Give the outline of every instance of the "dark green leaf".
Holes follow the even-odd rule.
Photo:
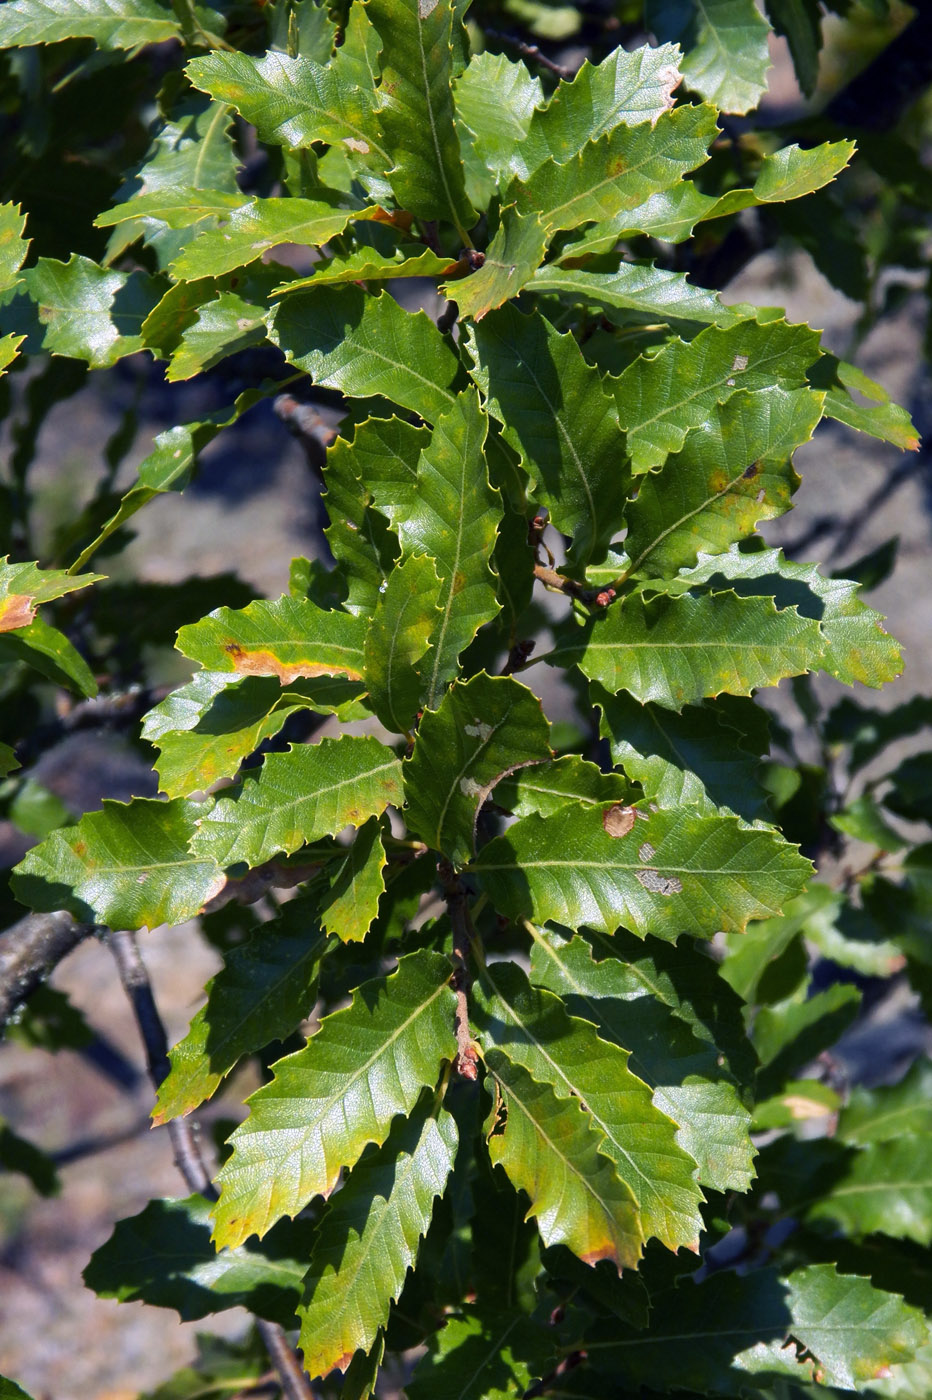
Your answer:
[[[170,1072],[159,1087],[153,1119],[157,1125],[188,1113],[209,1098],[242,1056],[290,1035],[313,1010],[318,964],[329,942],[317,925],[313,909],[299,901],[290,903],[283,920],[267,923],[245,945],[231,949],[220,972],[207,985],[207,1003],[193,1017],[187,1034],[169,1052]]]
[[[361,941],[377,917],[380,899],[385,890],[384,868],[387,860],[382,841],[383,827],[378,818],[372,817],[362,825],[342,859],[333,862],[330,871],[330,888],[320,899],[320,918],[325,929],[335,934],[344,942]]]
[[[53,353],[85,360],[93,368],[106,368],[143,347],[142,324],[161,294],[163,286],[141,272],[125,273],[104,268],[85,257],[73,254],[67,264],[43,257],[22,275],[27,289],[37,307],[40,322],[45,328],[43,347]]]
[[[53,43],[72,38],[92,38],[103,48],[128,49],[178,38],[179,23],[172,11],[153,0],[8,0],[0,12],[0,48]]]
[[[411,555],[392,570],[375,606],[366,637],[365,652],[365,677],[372,709],[386,727],[394,732],[406,734],[412,732],[424,689],[421,676],[430,666],[426,655],[430,638],[440,619],[438,603],[444,590],[433,559],[426,555]]]
[[[476,822],[480,808],[502,776],[528,764],[537,764],[550,759],[549,726],[536,696],[512,677],[491,677],[482,672],[467,682],[455,682],[435,710],[426,710],[420,722],[412,754],[403,767],[408,827],[428,844],[458,863],[466,863],[474,854]]]

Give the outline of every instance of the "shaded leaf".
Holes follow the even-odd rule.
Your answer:
[[[280,1215],[294,1215],[316,1195],[330,1195],[343,1169],[354,1166],[369,1142],[384,1143],[396,1114],[411,1112],[423,1088],[435,1084],[443,1059],[455,1055],[453,1024],[455,996],[449,985],[451,962],[439,954],[420,950],[400,960],[396,973],[364,984],[355,993],[351,1005],[325,1018],[305,1049],[276,1063],[273,1080],[250,1097],[250,1117],[232,1134],[233,1153],[220,1172],[221,1197],[215,1213],[217,1243],[235,1246],[253,1232],[263,1235]]]
[[[427,710],[420,721],[412,754],[403,765],[407,824],[426,843],[458,863],[467,862],[474,853],[476,824],[479,810],[501,776],[523,766],[550,759],[549,726],[537,697],[512,677],[491,677],[482,672],[466,682],[456,681],[435,710]]]
[[[470,353],[475,362],[473,376],[488,399],[490,411],[503,423],[504,440],[520,454],[522,467],[530,474],[532,494],[547,508],[556,527],[573,539],[573,557],[581,563],[601,558],[610,539],[621,525],[627,485],[623,439],[619,431],[618,416],[597,371],[587,365],[572,334],[561,335],[540,315],[526,317],[510,304],[490,316],[471,332]]]
[[[770,27],[751,0],[647,0],[645,19],[660,40],[680,41],[685,52],[681,67],[684,81],[693,90],[725,112],[743,114],[757,106],[767,87],[766,75],[770,65],[768,38]]]
[[[854,1087],[839,1117],[836,1136],[845,1142],[861,1146],[913,1135],[932,1133],[932,1065],[927,1057],[921,1057],[897,1084],[871,1089],[859,1085]]]
[[[604,829],[604,812],[569,805],[546,820],[535,814],[523,819],[483,847],[472,866],[496,907],[511,917],[555,921],[573,929],[582,924],[609,933],[621,924],[637,932],[675,940],[683,932],[710,938],[721,929],[742,929],[749,919],[770,915],[803,887],[812,867],[775,833],[741,827],[735,819],[697,816],[688,811],[655,812],[619,839]]]
[[[502,1099],[488,1145],[492,1161],[502,1166],[514,1185],[530,1198],[529,1218],[534,1217],[545,1245],[564,1244],[589,1265],[608,1258],[620,1273],[623,1267],[637,1267],[643,1239],[636,1203],[629,1187],[620,1179],[611,1160],[600,1151],[600,1135],[591,1125],[590,1118],[577,1098],[560,1099],[548,1085],[536,1083],[523,1068],[509,1060],[500,1050],[488,1049],[485,1059]],[[502,1125],[501,1108],[506,1116]]]
[[[434,561],[428,555],[411,555],[392,570],[375,607],[366,636],[365,651],[365,676],[372,709],[386,727],[395,732],[408,735],[412,730],[423,695],[423,684],[420,673],[425,667],[429,640],[440,619],[439,603],[443,589]]]
[[[401,805],[401,767],[391,750],[371,736],[345,736],[323,739],[315,745],[294,747],[284,753],[268,753],[260,770],[247,772],[240,787],[221,797],[211,811],[199,819],[191,848],[227,867],[245,861],[251,868],[280,853],[288,854],[326,835],[335,834],[348,825],[360,826],[371,816],[379,816],[389,803]]]
[[[16,1173],[25,1177],[36,1192],[45,1197],[51,1197],[59,1194],[61,1183],[54,1162],[50,1156],[14,1130],[4,1119],[0,1116],[0,1165],[4,1172]]]
[[[365,1154],[321,1220],[305,1284],[305,1295],[298,1312],[301,1323],[299,1343],[309,1375],[325,1375],[335,1368],[345,1372],[355,1351],[369,1349],[388,1320],[390,1303],[399,1297],[408,1271],[416,1262],[420,1242],[429,1227],[436,1198],[444,1192],[457,1150],[458,1136],[454,1117],[441,1108],[436,1117],[415,1112],[405,1123],[399,1123],[381,1149]]]
[[[363,247],[343,256],[335,256],[317,263],[309,276],[288,281],[274,288],[273,295],[285,295],[333,283],[365,281],[380,281],[397,278],[451,276],[463,270],[459,262],[439,256],[430,249],[424,250],[418,244],[395,249],[390,255],[380,253],[372,247]]]
[[[23,237],[26,224],[26,217],[22,212],[21,206],[12,202],[0,203],[0,293],[17,285],[20,280],[19,271],[32,241]],[[6,10],[0,17],[0,27],[6,18]]]
[[[576,1100],[584,1106],[592,1129],[600,1135],[599,1150],[615,1163],[617,1174],[633,1193],[645,1239],[655,1236],[674,1251],[682,1245],[697,1251],[702,1222],[697,1207],[704,1197],[693,1179],[697,1163],[676,1143],[676,1124],[651,1102],[651,1089],[628,1068],[628,1052],[598,1037],[589,1021],[568,1017],[558,996],[530,987],[523,972],[514,963],[489,964],[472,990],[472,1016],[484,1046],[496,1046],[512,1063],[521,1065],[537,1083],[549,1084],[560,1099]]]
[[[487,1317],[475,1308],[465,1308],[461,1314],[447,1319],[442,1329],[431,1338],[428,1352],[418,1363],[412,1380],[404,1389],[410,1400],[511,1400],[523,1394],[553,1369],[553,1339],[522,1313],[497,1309]]]
[[[688,1387],[700,1394],[745,1395],[751,1376],[782,1376],[804,1384],[815,1379],[850,1390],[875,1377],[882,1368],[910,1359],[927,1334],[920,1312],[904,1304],[899,1296],[873,1288],[868,1279],[838,1275],[833,1265],[815,1265],[796,1270],[785,1281],[768,1269],[742,1275],[720,1272],[697,1286],[690,1283],[654,1296],[650,1330],[646,1335],[616,1323],[612,1337],[606,1327],[585,1345],[591,1365],[611,1372],[621,1384],[670,1388]],[[802,1350],[786,1344],[792,1337]]]
[[[832,1222],[846,1233],[858,1237],[875,1232],[927,1246],[932,1242],[932,1135],[922,1134],[871,1143],[850,1155],[844,1169],[818,1199],[808,1201],[807,1219]]]
[[[752,1038],[761,1062],[757,1085],[762,1096],[774,1094],[793,1074],[802,1070],[820,1054],[835,1044],[856,1018],[862,1001],[858,989],[848,984],[837,984],[803,1000],[792,999],[770,1006],[761,1007],[755,1017]]]
[[[288,1324],[300,1298],[306,1263],[273,1242],[263,1249],[254,1244],[216,1251],[211,1242],[210,1201],[197,1193],[181,1200],[159,1199],[150,1201],[142,1212],[117,1222],[109,1239],[95,1251],[83,1274],[85,1285],[101,1297],[175,1309],[182,1321],[195,1320],[239,1305],[261,1316]]]
[[[57,830],[30,851],[17,867],[12,881],[18,899],[37,911],[68,909],[78,920],[120,929],[153,928],[163,923],[177,925],[196,915],[226,882],[215,860],[210,855],[192,855],[188,848],[202,805],[180,799],[170,802],[136,798],[129,805],[105,799],[102,810],[86,813],[76,825]]]
[[[550,762],[541,763],[506,774],[495,786],[494,803],[521,818],[535,812],[546,818],[572,801],[602,808],[610,803],[623,804],[633,799],[631,786],[622,775],[602,772],[596,765],[575,755],[566,755]]]
[[[84,659],[64,634],[37,616],[28,625],[0,634],[0,664],[21,661],[31,666],[56,684],[78,692],[89,698],[97,694],[97,682]]]
[[[317,968],[329,942],[314,919],[314,910],[301,900],[290,902],[283,918],[264,924],[245,945],[233,948],[226,954],[224,967],[207,983],[207,1002],[193,1017],[188,1032],[169,1052],[170,1071],[158,1089],[153,1121],[158,1125],[189,1112],[211,1097],[242,1056],[285,1038],[312,1012],[316,993]]]
[[[760,755],[751,752],[738,733],[728,725],[727,715],[711,700],[700,706],[686,706],[679,714],[654,704],[641,705],[623,691],[614,696],[594,685],[591,696],[602,712],[600,734],[609,741],[612,761],[641,786],[646,797],[669,810],[693,804],[702,814],[733,813],[750,822],[768,818],[766,793],[758,777]]]
[[[316,383],[341,390],[350,397],[382,396],[433,422],[452,409],[455,399],[452,387],[459,374],[459,361],[451,345],[424,313],[408,314],[389,295],[371,296],[355,286],[336,286],[286,298],[271,315],[270,338],[281,348],[287,359],[310,374]]]

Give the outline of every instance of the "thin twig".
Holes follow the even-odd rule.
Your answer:
[[[65,910],[52,913],[39,913],[26,916],[0,934],[0,1034],[11,1016],[45,980],[58,964],[82,941],[91,934],[94,926],[77,922]]]
[[[565,577],[552,569],[540,564],[535,564],[533,572],[535,578],[549,588],[569,595],[590,606],[607,607],[614,599],[616,595],[615,589],[611,587],[601,588],[587,587],[572,579]]]
[[[542,53],[538,46],[525,42],[515,35],[488,27],[485,31],[486,37],[512,46],[524,57],[530,58],[563,80],[571,80],[575,74],[569,68],[558,64]]]
[[[155,1002],[150,981],[133,933],[113,930],[108,940],[116,962],[122,984],[131,1003],[143,1043],[150,1077],[157,1091],[170,1069],[166,1032]],[[277,1372],[285,1400],[314,1400],[314,1395],[306,1375],[282,1328],[277,1324],[256,1317],[257,1330]],[[174,1160],[190,1190],[211,1199],[218,1198],[191,1124],[185,1118],[174,1118],[167,1125],[174,1152]]]

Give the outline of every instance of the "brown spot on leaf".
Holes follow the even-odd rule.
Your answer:
[[[0,632],[13,631],[27,626],[35,619],[36,605],[34,596],[28,595],[11,594],[0,601]]]
[[[452,583],[452,597],[460,593],[466,584],[466,575],[461,571],[457,571],[454,576]]]
[[[743,479],[751,480],[758,475],[761,469],[761,465],[760,462],[752,462],[745,470],[743,474]]]
[[[618,177],[625,172],[627,168],[627,163],[625,159],[620,156],[610,163],[607,173],[610,178]]]
[[[323,663],[300,658],[287,664],[268,650],[246,650],[237,642],[231,640],[223,644],[223,649],[232,662],[232,669],[239,675],[276,676],[283,685],[299,678],[312,678],[322,676],[345,676],[352,680],[363,680],[362,672],[342,663]]]
[[[627,835],[635,825],[636,813],[633,807],[616,804],[603,812],[602,821],[603,827],[607,834],[614,838],[621,838]]]
[[[635,870],[635,876],[645,889],[651,892],[668,896],[682,891],[682,883],[678,878],[662,876],[656,869],[650,868]]]
[[[609,1259],[618,1267],[619,1261],[617,1250],[610,1242],[606,1241],[603,1245],[598,1245],[587,1251],[579,1253],[579,1257],[587,1264],[594,1266],[604,1259]]]
[[[75,842],[73,849],[76,856],[83,857],[87,854],[87,847],[86,842],[82,840],[79,840]]]

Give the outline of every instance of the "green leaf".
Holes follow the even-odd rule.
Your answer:
[[[764,158],[753,188],[732,190],[719,197],[704,218],[719,218],[759,204],[781,203],[801,198],[829,184],[846,167],[855,151],[855,142],[845,141],[827,142],[805,150],[796,145],[789,145]]]
[[[13,748],[5,743],[0,743],[0,777],[6,777],[9,773],[14,771],[20,767]]]
[[[547,244],[547,236],[537,214],[522,216],[513,206],[509,206],[492,241],[484,254],[481,267],[466,278],[446,283],[442,289],[448,297],[456,300],[461,317],[470,316],[479,321],[491,310],[503,305],[524,286],[543,259]]]
[[[383,828],[378,818],[373,817],[363,824],[342,859],[332,864],[330,875],[330,887],[320,900],[320,916],[323,927],[345,942],[362,940],[377,916],[380,899],[385,889],[384,871],[387,860],[382,841]]]
[[[19,204],[9,202],[0,204],[0,293],[16,286],[21,279],[18,274],[32,241],[23,237],[26,224],[26,217],[23,213]],[[5,17],[5,11],[0,13],[0,27]]]
[[[37,616],[28,625],[0,634],[0,663],[25,662],[56,684],[78,692],[89,698],[97,694],[97,682],[84,659],[64,634]]]
[[[623,688],[643,703],[650,701],[673,710],[723,692],[746,696],[759,687],[772,685],[785,676],[800,674],[824,664],[825,640],[816,619],[800,616],[795,607],[778,610],[770,597],[739,597],[733,592],[699,595],[692,593],[676,598],[662,597],[649,601],[635,594],[572,633],[565,633],[553,657],[555,665],[574,660],[585,674],[613,692]]]
[[[33,1400],[33,1398],[15,1382],[5,1377],[0,1376],[0,1400]]]
[[[212,367],[227,356],[266,340],[268,307],[235,292],[223,292],[198,308],[193,322],[183,332],[166,373],[168,382],[187,380]]]
[[[183,654],[208,669],[245,676],[276,676],[283,686],[300,678],[341,677],[359,681],[363,680],[365,622],[346,613],[324,611],[306,599],[283,596],[275,601],[257,600],[241,610],[222,608],[179,630],[177,648]]]
[[[884,819],[880,807],[873,797],[866,793],[862,793],[838,812],[828,818],[831,825],[837,830],[858,840],[868,842],[876,846],[882,851],[895,851],[903,848],[908,843]],[[923,782],[923,793],[928,791],[927,784]],[[911,760],[912,772],[916,769]]]
[[[104,268],[84,256],[73,254],[67,263],[44,257],[22,275],[30,296],[37,306],[39,319],[45,330],[43,348],[53,353],[84,360],[93,368],[108,368],[122,358],[143,348],[142,324],[161,293],[161,285],[142,272],[124,273]]]
[[[95,1251],[83,1273],[84,1284],[100,1297],[114,1298],[120,1302],[138,1301],[175,1310],[183,1322],[198,1319],[234,1306],[243,1306],[261,1316],[288,1324],[301,1295],[301,1282],[307,1265],[302,1259],[282,1255],[281,1248],[262,1249],[253,1244],[216,1252],[210,1238],[210,1201],[196,1194],[180,1200],[160,1199],[150,1201],[140,1213],[117,1222],[109,1239]]]
[[[770,27],[752,0],[647,0],[645,20],[660,40],[679,41],[686,53],[681,65],[685,84],[726,113],[744,114],[757,106],[767,87],[766,74],[771,65],[768,46]]]
[[[384,1143],[396,1114],[411,1112],[423,1087],[435,1085],[443,1058],[452,1059],[456,1048],[453,1030],[455,995],[449,985],[452,964],[442,955],[420,950],[400,960],[396,973],[364,984],[355,993],[351,1005],[325,1018],[305,1049],[276,1063],[273,1080],[249,1097],[250,1117],[232,1134],[233,1154],[218,1174],[222,1195],[216,1210],[215,1238],[220,1245],[235,1246],[252,1233],[264,1234],[281,1215],[294,1215],[316,1195],[330,1196],[344,1168],[352,1168],[369,1142]]]
[[[873,1288],[868,1279],[838,1275],[830,1263],[798,1269],[783,1281],[772,1270],[759,1270],[740,1276],[730,1272],[717,1273],[697,1286],[690,1283],[654,1295],[649,1333],[637,1332],[619,1321],[602,1327],[598,1336],[585,1339],[590,1364],[613,1375],[615,1382],[629,1388],[642,1384],[662,1389],[687,1387],[699,1394],[743,1396],[754,1384],[750,1377],[785,1377],[803,1384],[815,1381],[853,1391],[876,1376],[881,1369],[910,1359],[926,1335],[926,1324],[918,1310],[905,1305],[899,1296]]]
[[[273,295],[285,295],[329,284],[365,281],[380,281],[399,278],[452,276],[463,269],[463,265],[454,259],[441,257],[430,249],[424,250],[417,244],[396,248],[389,256],[371,247],[363,247],[343,256],[335,256],[317,263],[309,276],[284,282],[273,290]]]
[[[746,320],[730,327],[711,326],[687,343],[675,339],[656,356],[637,360],[613,383],[620,421],[625,430],[634,473],[642,473],[662,465],[669,453],[681,450],[688,432],[705,424],[715,403],[724,403],[736,389],[769,389],[775,382],[785,389],[806,388],[806,372],[819,355],[819,335],[804,325],[789,325],[784,319],[761,324],[754,320]]]
[[[627,484],[623,444],[616,412],[597,371],[587,365],[572,334],[561,335],[540,315],[526,317],[508,304],[471,331],[470,353],[475,363],[473,376],[489,403],[489,409],[503,424],[504,440],[520,454],[522,466],[532,478],[532,493],[548,510],[556,528],[573,538],[573,558],[582,563],[601,558],[611,537],[621,527]]]
[[[61,1183],[54,1162],[51,1157],[12,1129],[4,1119],[0,1116],[0,1165],[4,1172],[16,1173],[25,1177],[36,1192],[45,1197],[53,1197],[61,1191]]]
[[[74,576],[65,571],[40,569],[37,563],[10,563],[8,555],[0,558],[0,633],[27,627],[34,620],[37,606],[105,579],[105,575],[91,574]]]
[[[819,626],[825,642],[823,654],[808,665],[824,670],[846,685],[863,684],[877,688],[899,675],[903,665],[898,643],[882,630],[882,616],[858,600],[859,586],[849,580],[823,577],[815,565],[787,561],[780,550],[764,550],[746,554],[734,549],[716,558],[701,557],[697,568],[679,577],[686,588],[712,578],[747,602],[753,596],[773,597],[785,618],[791,611]]]
[[[453,88],[457,120],[466,130],[463,145],[471,147],[477,162],[497,180],[506,183],[513,171],[513,161],[525,142],[535,109],[544,106],[544,96],[540,78],[532,77],[523,63],[511,61],[504,55],[487,51],[472,55],[466,67],[455,80]]]
[[[531,1201],[527,1218],[534,1217],[545,1245],[564,1244],[589,1265],[608,1258],[620,1273],[624,1267],[636,1268],[641,1254],[643,1237],[636,1203],[629,1187],[620,1179],[611,1160],[600,1149],[600,1134],[591,1126],[590,1117],[577,1098],[559,1099],[549,1085],[536,1083],[523,1068],[509,1060],[499,1049],[488,1049],[484,1057],[501,1096],[488,1146],[492,1161],[502,1166],[515,1187],[525,1192]]]
[[[177,925],[196,915],[226,882],[214,858],[190,853],[188,846],[203,806],[182,800],[168,802],[136,798],[129,805],[105,799],[102,810],[86,813],[76,825],[55,831],[29,852],[16,868],[12,883],[18,899],[37,911],[69,910],[78,921],[102,924],[115,929],[153,928],[161,924]]]
[[[620,930],[610,937],[598,934],[565,936],[553,928],[532,928],[531,981],[560,994],[572,1014],[593,1021],[604,1038],[613,1040],[632,1052],[635,1071],[647,1081],[669,1086],[697,1076],[712,1080],[728,1072],[740,1083],[750,1082],[756,1068],[756,1056],[746,1034],[741,1001],[719,974],[717,964],[702,947],[685,938],[674,946],[649,936],[643,940]]]
[[[672,810],[693,804],[700,814],[735,814],[748,823],[768,818],[766,794],[758,779],[759,755],[750,751],[716,703],[708,700],[701,706],[687,706],[678,714],[655,704],[642,705],[623,692],[613,696],[595,685],[592,698],[602,711],[600,734],[609,741],[612,761],[642,786],[645,796],[662,808]]]
[[[647,475],[627,513],[628,529],[624,546],[631,561],[626,574],[652,577],[673,576],[678,569],[694,565],[701,550],[715,555],[752,532],[760,520],[778,517],[791,508],[791,496],[799,481],[791,465],[792,451],[809,440],[822,415],[823,396],[807,389],[787,390],[775,385],[768,389],[737,392],[722,405],[711,406],[706,422],[689,433],[681,450],[669,458],[661,471]]]
[[[610,932],[622,924],[642,936],[647,933],[674,941],[682,932],[709,938],[721,929],[743,929],[748,920],[769,915],[800,890],[811,872],[810,863],[774,833],[741,827],[735,819],[693,815],[691,811],[654,812],[621,837],[613,837],[605,827],[608,812],[568,805],[546,820],[535,814],[521,820],[485,846],[471,866],[497,909],[515,919],[526,918]]]
[[[438,604],[440,615],[431,634],[430,645],[421,675],[428,707],[436,709],[445,687],[456,674],[458,657],[482,625],[495,617],[499,610],[490,563],[502,511],[500,493],[490,485],[484,449],[489,422],[475,389],[470,388],[457,397],[451,409],[439,418],[428,445],[422,451],[418,461],[412,510],[399,518],[391,511],[404,554],[425,554],[434,559],[441,584]]]
[[[94,221],[95,227],[113,227],[137,218],[155,219],[166,224],[173,230],[188,228],[191,224],[214,215],[226,215],[244,206],[244,201],[241,192],[221,189],[161,186],[139,194],[99,214]]]
[[[478,218],[466,195],[463,166],[455,126],[452,88],[454,25],[461,23],[451,0],[435,0],[429,5],[416,0],[368,0],[367,12],[383,44],[379,113],[387,147],[395,164],[387,172],[398,205],[418,217],[429,220],[440,218],[451,222],[465,242],[465,232]]]
[[[674,104],[673,92],[680,80],[678,47],[668,44],[652,48],[644,46],[628,51],[619,45],[596,67],[585,60],[571,83],[562,80],[546,108],[531,114],[526,137],[509,144],[502,154],[502,164],[519,178],[525,178],[549,159],[565,164],[589,143],[595,142],[620,126],[635,127],[649,123],[652,127]],[[492,108],[497,87],[491,85],[487,100]]]
[[[590,303],[637,314],[631,319],[644,318],[652,321],[712,323],[726,326],[736,319],[734,311],[720,303],[719,294],[691,284],[685,274],[658,267],[650,263],[623,262],[615,272],[595,273],[551,263],[539,268],[527,284],[527,290],[540,293],[556,293],[568,296],[575,302]]]
[[[92,38],[104,49],[127,49],[178,38],[179,23],[172,11],[153,0],[7,0],[0,11],[0,48],[52,43],[71,38]]]
[[[806,977],[806,961],[804,953],[800,956],[798,969],[794,960],[790,967],[791,983],[785,987],[781,981],[774,989],[773,975],[814,912],[833,897],[825,885],[813,884],[800,896],[786,905],[783,918],[772,917],[753,923],[742,937],[729,946],[728,955],[722,965],[721,976],[746,1003],[780,1001],[792,992]]]
[[[551,762],[540,763],[505,775],[496,785],[494,803],[520,818],[535,812],[544,817],[550,816],[571,801],[602,807],[612,803],[621,805],[632,798],[632,787],[620,774],[604,773],[594,764],[574,755],[566,755]]]
[[[807,1220],[831,1221],[847,1234],[858,1237],[877,1232],[898,1239],[908,1239],[927,1247],[932,1241],[932,1135],[924,1134],[871,1143],[850,1155],[845,1166],[819,1198],[808,1202]]]
[[[834,367],[838,385],[828,387],[825,406],[826,415],[856,430],[888,442],[905,451],[917,451],[920,443],[919,434],[908,413],[892,401],[889,394],[882,386],[855,367],[844,362],[836,361]]]
[[[755,1019],[752,1038],[762,1065],[758,1078],[759,1093],[764,1097],[773,1094],[794,1074],[836,1043],[858,1015],[861,1001],[859,990],[849,984],[837,984],[804,1000],[790,999],[776,1005],[760,1007]]]
[[[153,1121],[158,1125],[190,1112],[211,1097],[242,1056],[288,1037],[313,1010],[318,965],[329,943],[305,901],[290,902],[283,917],[263,925],[248,943],[228,951],[223,969],[207,983],[207,1003],[193,1016],[188,1032],[169,1052],[170,1071],[158,1089]]]
[[[251,263],[272,249],[284,244],[318,247],[336,234],[341,233],[352,219],[369,217],[372,210],[334,208],[331,204],[293,197],[281,198],[255,198],[229,213],[220,227],[199,232],[197,238],[186,244],[171,266],[171,273],[180,280],[188,281],[209,276],[217,277]]]
[[[417,666],[425,659],[430,637],[439,622],[438,604],[443,590],[433,559],[425,555],[411,555],[392,570],[375,606],[366,636],[365,651],[365,678],[373,711],[389,730],[404,734],[412,732],[424,690]]]
[[[326,713],[352,713],[353,699],[362,692],[362,686],[339,677],[293,682],[284,690],[275,677],[248,676],[241,680],[222,672],[203,671],[147,713],[143,720],[142,737],[162,750],[155,766],[160,778],[160,789],[171,798],[210,788],[219,778],[234,777],[242,761],[254,753],[261,743],[279,732],[289,717],[305,709]]]
[[[171,108],[171,117],[157,124],[153,139],[140,164],[126,178],[115,195],[132,215],[135,198],[170,198],[179,188],[197,191],[193,199],[204,198],[202,191],[211,191],[214,200],[226,193],[239,207],[244,201],[235,176],[240,163],[232,138],[232,115],[228,105],[211,102],[197,94],[191,94]],[[132,218],[115,229],[108,243],[107,262],[111,264],[139,238],[154,251],[159,267],[165,269],[184,245],[201,232],[192,224],[173,230],[162,220],[150,217]]]
[[[484,1315],[474,1308],[464,1308],[461,1315],[448,1318],[439,1332],[430,1339],[428,1354],[418,1362],[413,1379],[404,1389],[410,1400],[510,1400],[523,1395],[554,1368],[553,1339],[519,1311],[495,1309],[493,1315]]]
[[[436,1198],[443,1193],[457,1153],[458,1135],[454,1118],[441,1108],[435,1118],[418,1112],[397,1125],[382,1149],[364,1155],[321,1220],[305,1285],[305,1297],[297,1313],[301,1322],[300,1344],[306,1369],[311,1376],[323,1376],[335,1368],[345,1373],[355,1351],[369,1349],[388,1320],[390,1303],[400,1296],[407,1272],[416,1262],[420,1242],[429,1227]]]
[[[413,751],[404,766],[407,825],[417,836],[458,864],[468,862],[475,851],[475,828],[479,811],[500,777],[522,766],[550,760],[549,726],[537,697],[512,677],[491,677],[483,672],[468,681],[455,681],[435,710],[427,710],[420,721]]]
[[[567,162],[546,161],[524,181],[518,179],[509,187],[506,197],[523,214],[538,213],[549,234],[588,222],[623,222],[626,211],[636,208],[656,192],[670,188],[707,159],[708,146],[717,133],[715,109],[704,105],[680,107],[660,115],[654,123],[631,127],[621,124],[598,141],[592,140]]]
[[[651,1091],[628,1067],[628,1052],[598,1037],[590,1022],[568,1017],[558,996],[530,987],[523,972],[514,964],[498,963],[487,966],[473,990],[471,1013],[485,1047],[495,1046],[514,1064],[521,1065],[537,1083],[549,1084],[559,1098],[576,1100],[585,1105],[591,1128],[600,1135],[599,1150],[614,1162],[618,1176],[627,1183],[637,1203],[644,1239],[655,1236],[674,1251],[682,1245],[697,1251],[702,1223],[697,1207],[704,1197],[693,1178],[697,1163],[675,1142],[676,1124],[651,1103]]]
[[[323,739],[318,743],[267,755],[261,768],[247,772],[240,787],[218,801],[211,811],[199,820],[191,848],[227,867],[244,861],[252,868],[280,853],[288,854],[326,835],[335,834],[348,825],[360,826],[371,816],[379,816],[389,803],[402,804],[401,765],[392,752],[372,736],[345,736]]]
[[[456,403],[453,385],[461,371],[458,357],[449,342],[423,312],[408,314],[389,295],[371,296],[356,286],[337,286],[287,298],[272,312],[269,336],[291,362],[311,375],[316,384],[338,389],[352,398],[380,395],[434,423]]]
[[[932,1062],[922,1056],[897,1084],[873,1089],[855,1085],[839,1117],[836,1135],[842,1141],[858,1146],[868,1145],[914,1135],[932,1134]]]
[[[273,51],[259,57],[238,53],[214,53],[191,60],[185,69],[192,84],[231,106],[256,127],[261,140],[291,148],[308,148],[318,141],[346,147],[384,172],[391,162],[374,111],[376,92],[371,39],[378,48],[378,42],[363,6],[355,5],[351,10],[344,42],[330,61],[322,65],[306,54],[295,57]]]

